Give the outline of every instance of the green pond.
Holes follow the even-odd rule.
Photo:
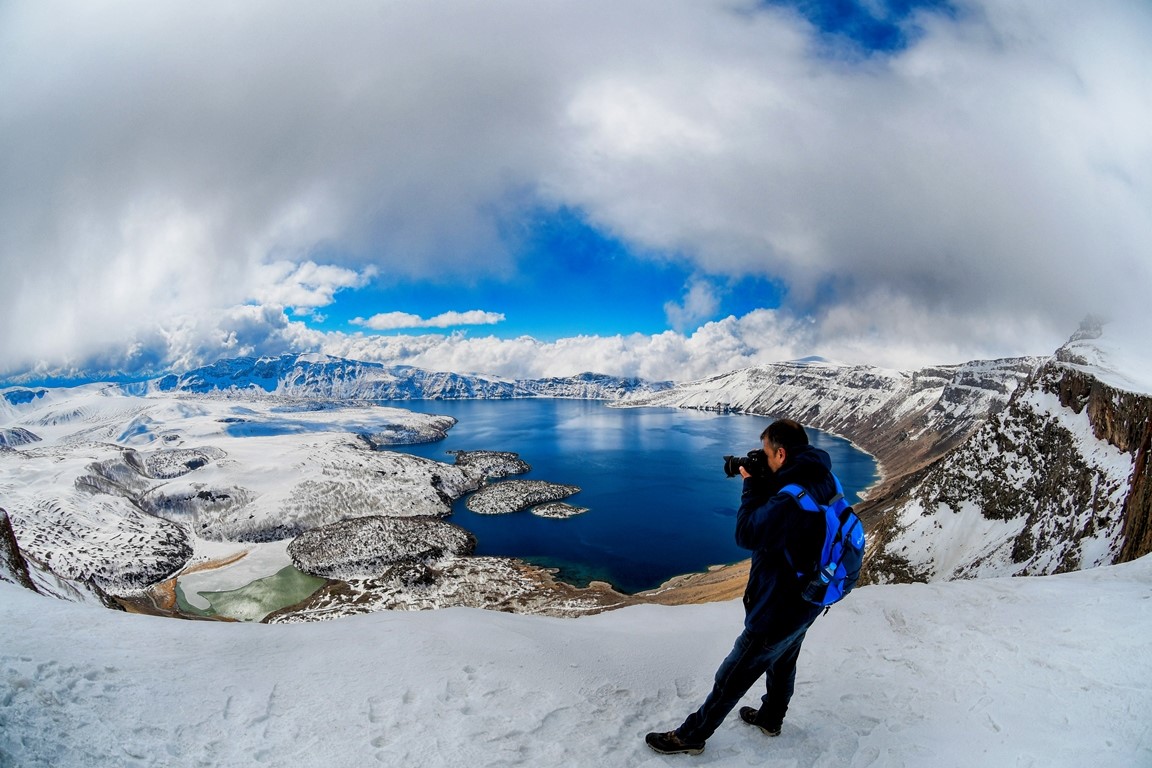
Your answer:
[[[176,586],[177,605],[182,613],[210,617],[225,617],[247,621],[259,621],[272,612],[297,603],[305,599],[327,582],[323,579],[308,575],[291,566],[287,566],[272,575],[255,580],[238,589],[223,591],[205,591],[196,593],[210,605],[206,609],[196,607],[189,602],[179,581]]]

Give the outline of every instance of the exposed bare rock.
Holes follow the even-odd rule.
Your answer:
[[[74,483],[77,490],[95,494],[119,495],[135,501],[156,484],[142,473],[143,465],[135,451],[128,449],[116,451],[112,458],[105,458],[88,464],[85,473],[78,476]]]
[[[9,429],[0,429],[0,447],[6,447],[13,448],[41,441],[40,437],[26,429],[18,427]]]
[[[1064,407],[1076,413],[1086,413],[1095,438],[1130,456],[1132,461],[1132,468],[1121,508],[1122,525],[1122,544],[1116,562],[1127,562],[1152,552],[1152,466],[1149,461],[1149,453],[1152,448],[1152,395],[1124,390],[1100,380],[1088,372],[1065,366],[1057,370],[1054,365],[1046,378],[1041,379],[1040,385],[1057,396]]]
[[[37,591],[28,569],[28,564],[24,558],[14,533],[6,510],[0,509],[0,580],[7,581],[18,584],[32,590]]]
[[[448,416],[430,416],[421,421],[406,420],[393,423],[379,424],[372,432],[364,434],[364,438],[375,448],[436,442],[445,438],[448,432],[458,422],[455,418]]]
[[[127,458],[138,460],[141,474],[153,479],[171,479],[180,477],[226,457],[226,452],[219,448],[208,446],[195,448],[158,450],[150,452],[134,453]]]
[[[118,497],[71,494],[40,500],[30,508],[11,512],[13,527],[18,533],[21,549],[28,556],[63,578],[76,581],[90,581],[102,590],[115,594],[141,589],[163,579],[181,568],[191,556],[192,549],[187,532],[183,527],[141,512],[124,499]]]
[[[149,513],[171,521],[186,524],[198,534],[209,538],[222,537],[219,521],[235,517],[238,513],[256,500],[257,494],[241,486],[194,483],[174,487],[162,486],[138,499],[139,506]]]
[[[866,567],[866,577],[879,581],[919,580],[1055,573],[1132,560],[1152,551],[1152,476],[1147,461],[1152,434],[1152,396],[1116,385],[1108,371],[1088,364],[1098,362],[1090,340],[1099,338],[1099,332],[1083,329],[1020,388],[1005,410],[992,416],[964,444],[923,471],[910,476],[890,495],[865,506],[876,527],[876,548]]]

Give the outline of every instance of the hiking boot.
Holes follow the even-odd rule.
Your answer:
[[[705,743],[701,742],[690,743],[681,740],[675,730],[664,733],[651,732],[646,735],[645,740],[649,747],[660,754],[682,754],[699,755],[704,751]]]
[[[766,735],[772,737],[780,736],[781,731],[781,726],[772,727],[760,724],[756,720],[759,710],[746,706],[740,709],[739,716],[744,722],[757,727]]]

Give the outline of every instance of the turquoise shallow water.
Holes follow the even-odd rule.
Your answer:
[[[526,512],[495,516],[474,514],[457,500],[451,521],[473,532],[478,538],[477,554],[515,557],[557,569],[561,579],[580,586],[597,579],[630,593],[652,588],[675,576],[746,559],[750,553],[734,545],[733,529],[742,483],[723,474],[723,455],[742,455],[759,446],[759,435],[772,418],[670,409],[615,409],[593,401],[528,399],[524,400],[408,401],[385,404],[422,412],[456,416],[458,423],[441,442],[398,449],[449,463],[448,450],[497,450],[517,452],[534,469],[521,477],[581,486],[582,492],[565,500],[590,511],[569,519],[544,519]],[[827,451],[851,501],[876,481],[875,460],[840,438],[809,429],[811,442]]]
[[[189,615],[222,616],[251,621],[258,621],[271,612],[297,603],[309,596],[326,583],[326,580],[305,574],[288,565],[272,575],[253,581],[238,589],[223,591],[206,591],[198,594],[210,604],[207,609],[198,608],[189,603],[179,580],[176,587],[177,604],[181,611]]]

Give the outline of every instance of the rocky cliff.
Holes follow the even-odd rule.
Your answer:
[[[12,582],[36,591],[35,585],[30,575],[27,563],[20,549],[14,534],[7,512],[0,508],[0,580]]]
[[[1152,552],[1152,480],[1148,460],[1152,423],[1152,395],[1123,378],[1101,354],[1098,334],[1080,333],[1035,371],[1000,412],[991,415],[970,437],[922,471],[909,474],[884,497],[862,507],[876,529],[876,546],[868,565],[868,577],[877,581],[920,580],[1056,573],[1128,561]]]

